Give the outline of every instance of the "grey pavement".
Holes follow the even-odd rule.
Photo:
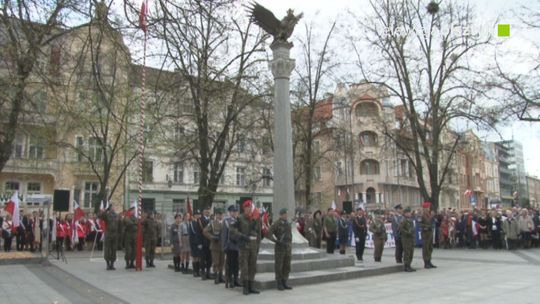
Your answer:
[[[335,303],[420,303],[538,303],[538,284],[540,280],[540,249],[514,251],[516,252],[485,250],[434,250],[433,263],[440,267],[432,270],[422,269],[421,250],[416,249],[413,266],[419,270],[414,273],[399,273],[335,282],[323,282],[319,284],[300,286],[291,291],[266,290],[259,295],[243,296],[239,287],[232,291],[224,289],[223,285],[215,286],[213,281],[202,281],[191,276],[175,273],[167,268],[169,261],[156,261],[157,268],[139,272],[127,271],[122,268],[123,261],[119,263],[116,271],[106,271],[104,262],[100,259],[91,260],[86,256],[69,255],[67,264],[55,260],[51,262],[67,273],[73,275],[73,279],[67,280],[87,283],[87,288],[102,297],[93,296],[97,303],[118,303],[121,299],[129,303],[273,303],[282,300],[292,303],[299,301],[312,303],[328,303],[328,296]],[[0,283],[2,294],[7,294],[12,303],[77,303],[82,291],[67,295],[55,284],[46,284],[27,267],[42,267],[40,266],[0,266]],[[25,301],[17,301],[16,296],[18,291],[14,286],[33,286],[37,290],[30,294],[24,293]],[[393,265],[393,249],[384,249],[383,265]],[[365,257],[365,267],[375,267],[371,257],[373,251],[367,250]],[[32,301],[32,295],[43,294],[38,301]],[[9,283],[11,277],[15,277],[17,283]],[[5,283],[11,284],[7,289]]]

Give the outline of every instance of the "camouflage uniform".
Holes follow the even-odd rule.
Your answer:
[[[143,231],[143,236],[145,252],[146,267],[155,267],[154,263],[156,244],[157,246],[157,240],[159,232],[159,228],[158,224],[152,216],[147,216],[143,221],[142,225]]]
[[[404,217],[402,221],[400,222],[398,230],[401,238],[403,249],[403,254],[404,268],[406,272],[415,271],[411,267],[414,251],[415,233],[415,229],[414,224],[411,218]]]
[[[253,219],[245,214],[239,216],[235,225],[230,227],[230,233],[234,238],[238,239],[240,251],[239,256],[241,275],[241,280],[243,281],[244,293],[246,293],[246,288],[250,294],[252,289],[252,287],[256,272],[257,257],[259,249],[259,245],[261,240],[261,224],[259,220]]]
[[[292,236],[291,223],[282,219],[277,219],[271,226],[268,232],[267,238],[275,243],[275,262],[274,267],[275,273],[275,277],[279,290],[283,290],[283,284],[288,280],[291,266],[291,262],[292,250],[291,246],[292,240]]]
[[[124,233],[124,247],[125,253],[126,269],[135,268],[134,264],[136,251],[137,225],[137,219],[132,215],[130,215],[125,217],[123,221]]]
[[[105,247],[104,258],[107,263],[107,270],[114,270],[114,262],[116,261],[116,257],[117,245],[119,237],[119,219],[118,214],[112,211],[108,211],[100,214],[98,217],[106,223],[105,243]]]
[[[203,231],[204,235],[210,242],[210,248],[212,257],[213,269],[215,277],[215,282],[216,284],[224,282],[223,276],[224,253],[221,241],[221,234],[223,225],[222,221],[214,219],[205,227]]]
[[[423,243],[422,250],[422,254],[425,266],[425,268],[435,268],[433,264],[431,264],[431,257],[433,249],[433,219],[431,215],[424,213],[421,218],[420,225],[421,231],[422,245]]]
[[[381,219],[377,218],[371,222],[369,230],[373,233],[374,249],[374,259],[377,263],[381,261],[384,245],[387,239],[387,235],[385,225]]]

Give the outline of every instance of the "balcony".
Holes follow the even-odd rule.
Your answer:
[[[17,159],[11,158],[6,164],[2,172],[7,173],[15,173],[38,174],[47,174],[51,175],[56,176],[58,172],[58,163],[56,159]]]

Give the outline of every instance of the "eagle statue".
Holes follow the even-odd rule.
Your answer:
[[[293,10],[289,9],[286,16],[281,21],[275,17],[275,15],[269,10],[256,2],[252,2],[248,9],[251,15],[251,21],[258,25],[266,32],[274,37],[274,42],[278,41],[287,42],[287,39],[292,35],[294,28],[298,22],[304,15],[301,13],[295,16]]]

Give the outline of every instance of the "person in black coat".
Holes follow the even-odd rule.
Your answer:
[[[193,215],[193,219],[190,224],[189,231],[189,236],[191,252],[193,269],[193,276],[198,277],[202,275],[200,272],[201,268],[201,264],[200,260],[203,254],[203,242],[205,238],[203,234],[203,228],[200,220],[201,216],[200,211],[196,210]]]
[[[337,220],[338,232],[339,246],[340,254],[344,255],[346,253],[346,249],[348,240],[349,231],[348,226],[348,222],[346,216],[346,214],[339,211],[335,213],[339,214],[338,215],[338,222]]]
[[[358,208],[356,216],[353,218],[352,223],[353,231],[355,236],[356,256],[358,261],[363,261],[363,255],[365,247],[365,243],[367,234],[367,224],[364,212],[362,208]]]
[[[488,230],[490,231],[491,235],[492,244],[494,249],[502,249],[501,235],[502,229],[502,224],[501,217],[496,211],[492,211],[491,216],[488,220]]]

